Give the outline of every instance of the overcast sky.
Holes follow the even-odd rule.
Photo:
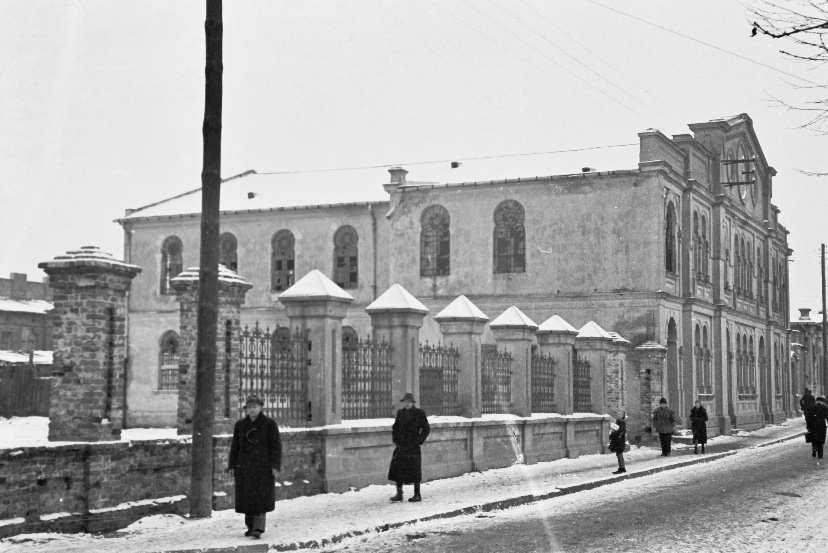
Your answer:
[[[767,158],[778,171],[773,192],[794,251],[790,282],[792,307],[819,305],[819,243],[828,240],[828,180],[804,176],[798,170],[827,170],[826,137],[796,128],[801,118],[773,105],[772,98],[802,99],[804,92],[791,87],[796,80],[611,12],[588,1],[496,0],[224,1],[224,77],[223,176],[254,168],[261,171],[340,167],[446,159],[634,143],[638,132],[651,126],[669,135],[688,131],[685,124],[746,112],[750,115]],[[200,185],[204,72],[204,1],[64,1],[2,0],[0,7],[0,198],[2,202],[0,276],[16,271],[41,279],[36,263],[90,242],[122,256],[122,231],[114,222],[124,211]],[[682,2],[600,0],[641,17],[816,82],[828,82],[828,71],[784,60],[770,39],[751,38],[747,2],[724,0]],[[636,167],[636,147],[619,147],[579,153],[465,162],[457,178],[446,176],[445,165],[409,165],[411,180],[466,178],[463,173],[515,177],[577,172],[583,164],[605,170]],[[322,173],[294,187],[283,177],[271,181],[291,204],[383,198],[384,168],[369,171]]]

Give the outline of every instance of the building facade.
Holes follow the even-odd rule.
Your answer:
[[[771,201],[774,170],[766,161],[748,115],[689,125],[692,133],[668,137],[655,129],[641,132],[638,166],[630,169],[492,181],[443,184],[412,182],[403,168],[391,168],[385,201],[280,208],[278,197],[266,202],[255,191],[256,174],[226,182],[222,190],[221,261],[253,283],[241,315],[242,324],[274,327],[288,321],[277,295],[310,270],[319,269],[355,297],[343,323],[362,336],[372,330],[364,307],[395,282],[402,285],[429,308],[420,336],[424,341],[441,339],[433,315],[462,293],[492,317],[514,304],[536,321],[557,313],[577,327],[593,320],[638,345],[651,340],[667,347],[664,394],[685,419],[695,398],[702,398],[718,430],[726,433],[731,427],[750,428],[785,417],[793,402],[789,364],[787,230],[778,222],[779,210]],[[179,306],[169,281],[181,270],[198,264],[199,240],[198,190],[128,212],[118,221],[124,228],[126,261],[143,267],[129,294],[129,424],[173,424],[176,406],[175,375],[178,351]]]
[[[52,308],[51,295],[47,279],[43,282],[32,282],[27,280],[27,275],[22,273],[11,273],[10,278],[0,278],[0,351],[7,353],[0,354],[0,360],[17,356],[33,351],[51,350],[51,329],[48,324],[46,314]]]
[[[817,396],[826,394],[822,333],[822,317],[821,312],[815,317],[811,315],[811,308],[799,308],[800,314],[798,319],[790,322],[791,332],[791,371],[794,391],[801,396],[805,388],[809,388]]]

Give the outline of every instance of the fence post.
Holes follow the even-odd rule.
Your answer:
[[[571,414],[573,410],[573,363],[575,340],[578,331],[558,315],[554,315],[540,324],[536,334],[539,346],[539,352],[551,355],[556,359],[555,378],[555,401],[557,410],[562,414]]]
[[[537,324],[515,306],[511,306],[492,321],[489,326],[493,333],[496,342],[511,354],[512,358],[511,385],[511,394],[512,414],[525,417],[531,414],[532,387],[531,348]]]
[[[633,348],[632,356],[639,378],[641,388],[640,411],[633,414],[638,420],[631,421],[631,435],[638,430],[643,434],[645,429],[650,426],[650,420],[652,412],[658,405],[661,397],[667,395],[663,387],[663,377],[667,350],[666,346],[650,341]]]
[[[239,414],[240,366],[239,354],[240,326],[240,315],[246,292],[252,288],[252,283],[220,264],[218,279],[218,314],[217,349],[214,403],[214,433],[230,433]],[[177,420],[177,433],[183,435],[191,434],[195,395],[197,322],[198,302],[199,267],[190,267],[171,280],[170,285],[176,292],[180,307],[179,332],[180,345]]]
[[[402,286],[395,283],[366,308],[371,320],[374,341],[387,341],[391,346],[392,378],[392,400],[397,403],[405,393],[410,392],[418,398],[420,393],[419,374],[419,333],[424,316],[429,310]]]
[[[608,412],[615,418],[616,412],[622,409],[633,411],[638,409],[636,398],[628,394],[629,387],[626,381],[625,369],[627,354],[631,343],[616,332],[609,331],[612,341],[607,359],[606,399]]]
[[[467,298],[461,294],[433,318],[438,322],[444,343],[454,345],[460,352],[458,382],[458,399],[460,404],[462,417],[479,418],[482,414],[481,371],[481,339],[488,317]]]
[[[576,358],[585,359],[590,363],[590,391],[592,411],[601,414],[605,414],[607,407],[607,388],[606,384],[607,372],[606,368],[607,358],[613,339],[611,335],[592,320],[581,328],[576,338]]]
[[[299,328],[307,332],[309,341],[308,394],[310,404],[311,424],[317,426],[340,423],[342,418],[342,322],[353,299],[351,295],[338,286],[320,271],[315,269],[305,275],[279,296],[279,301],[285,306],[292,329]]]
[[[53,291],[54,308],[48,315],[52,328],[54,358],[53,369],[54,379],[50,396],[49,421],[49,441],[71,440],[92,441],[119,439],[125,414],[126,304],[126,295],[130,288],[132,279],[141,271],[139,267],[122,262],[95,246],[85,246],[37,265],[49,275],[49,284]]]

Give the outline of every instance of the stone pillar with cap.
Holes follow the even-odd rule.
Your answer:
[[[419,372],[419,333],[424,317],[428,310],[424,305],[399,284],[395,283],[369,305],[365,308],[370,317],[374,340],[388,342],[391,346],[392,378],[392,397],[394,403],[399,402],[405,393],[412,393],[416,399],[420,399]]]
[[[310,417],[309,425],[318,426],[340,423],[342,418],[342,322],[353,299],[351,295],[338,286],[319,270],[315,269],[305,275],[279,296],[279,301],[285,306],[291,327],[306,331],[309,341],[308,396]]]
[[[627,395],[628,387],[626,375],[627,355],[631,345],[629,341],[618,333],[613,331],[607,331],[612,338],[610,350],[607,357],[606,396],[606,406],[609,413],[615,418],[618,411],[625,410],[633,405]]]
[[[241,326],[240,315],[246,292],[252,288],[252,283],[220,264],[218,275],[217,351],[215,371],[214,407],[214,433],[231,433],[234,424],[241,414],[239,348]],[[192,430],[197,364],[196,359],[199,275],[199,267],[190,267],[171,280],[171,286],[176,292],[180,307],[180,345],[182,354],[179,361],[179,376],[177,422],[178,434],[190,434]]]
[[[488,317],[465,296],[460,295],[434,317],[439,325],[444,343],[454,345],[459,351],[458,398],[461,408],[461,415],[466,417],[475,418],[482,416],[481,347],[481,340]]]
[[[612,336],[592,320],[580,328],[575,342],[576,352],[576,361],[585,360],[589,363],[590,369],[591,410],[596,413],[605,414],[607,410],[607,387],[606,383],[607,369],[607,357],[612,345]]]
[[[54,307],[47,315],[52,328],[53,352],[53,380],[50,397],[49,420],[49,441],[102,441],[119,439],[125,416],[125,399],[127,347],[126,327],[127,309],[126,297],[133,279],[142,269],[119,260],[95,246],[86,246],[37,265],[48,274]]]
[[[628,424],[631,434],[639,430],[643,435],[650,426],[652,412],[659,404],[659,400],[667,395],[664,386],[664,372],[666,360],[667,347],[652,341],[648,341],[632,349],[630,356],[632,363],[636,366],[640,385],[640,407],[638,413],[630,413],[631,420]]]
[[[516,415],[525,417],[530,415],[532,410],[532,372],[531,368],[532,354],[531,350],[538,325],[513,304],[488,324],[496,342],[511,354],[512,360],[511,383],[511,412]]]
[[[558,411],[562,414],[571,414],[573,410],[573,365],[575,338],[579,331],[556,313],[540,324],[536,334],[540,353],[551,355],[556,360],[554,386],[555,404]]]

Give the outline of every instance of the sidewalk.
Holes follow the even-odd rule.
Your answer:
[[[119,553],[204,551],[219,552],[285,551],[324,545],[352,536],[382,531],[419,521],[504,508],[592,488],[625,478],[634,478],[695,463],[704,462],[735,454],[740,449],[756,447],[801,435],[804,431],[804,422],[799,417],[746,435],[711,438],[706,455],[693,455],[691,446],[677,444],[675,454],[666,458],[660,456],[660,450],[650,447],[633,448],[626,456],[629,473],[619,476],[610,475],[615,466],[615,455],[592,455],[531,465],[521,465],[424,483],[422,487],[423,503],[391,504],[388,500],[393,491],[393,486],[370,486],[359,491],[340,494],[323,494],[278,502],[275,511],[268,515],[268,529],[260,542],[241,536],[244,530],[242,517],[231,510],[215,512],[211,519],[191,520],[175,515],[159,515],[145,518],[118,532],[103,537],[86,534],[24,534],[0,541],[0,552],[21,552],[84,553],[91,551]]]

